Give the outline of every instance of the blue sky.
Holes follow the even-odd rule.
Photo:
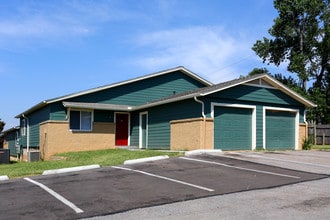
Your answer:
[[[268,31],[278,13],[273,7],[273,1],[268,0],[144,0],[72,1],[68,0],[62,1],[24,1],[12,0],[2,2],[0,6],[0,78],[2,95],[0,113],[0,118],[7,123],[5,129],[18,125],[18,121],[15,116],[36,104],[44,100],[144,75],[179,66],[184,66],[193,72],[214,83],[230,80],[246,74],[254,68],[267,67],[272,73],[285,72],[283,67],[275,68],[262,63],[251,49],[256,40],[268,36]]]

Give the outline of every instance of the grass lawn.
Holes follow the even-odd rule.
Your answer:
[[[330,150],[330,145],[314,145],[313,144],[312,149],[317,150]]]
[[[87,151],[82,152],[66,153],[55,155],[61,159],[57,160],[43,161],[27,163],[28,162],[13,162],[10,164],[0,164],[0,175],[6,175],[10,178],[14,178],[30,176],[39,175],[45,170],[87,165],[96,164],[103,166],[107,166],[123,164],[125,160],[135,159],[147,157],[163,155],[167,155],[171,157],[180,156],[182,155],[182,153],[174,152],[166,152],[151,150],[134,150],[134,151],[122,149],[113,149],[109,150]]]

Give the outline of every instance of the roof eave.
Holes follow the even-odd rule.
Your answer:
[[[23,116],[24,115],[26,115],[45,106],[49,103],[47,101],[43,101],[39,103],[25,111],[15,116],[15,118],[19,118]]]
[[[63,106],[66,108],[86,109],[101,110],[105,110],[124,111],[130,111],[134,108],[132,106],[124,105],[114,105],[110,104],[94,103],[89,103],[71,102],[62,102]]]
[[[173,68],[151,74],[139,77],[124,81],[104,86],[98,87],[91,89],[71,94],[48,100],[46,102],[51,103],[61,101],[79,96],[88,94],[96,92],[103,90],[120,86],[128,84],[146,79],[151,78],[170,73],[176,71],[180,71],[189,76],[195,79],[200,82],[206,86],[212,86],[213,84],[205,79],[204,79],[191,71],[182,66],[181,66]]]
[[[294,91],[289,88],[277,80],[272,77],[266,75],[263,77],[265,81],[269,83],[276,88],[280,90],[294,99],[305,105],[305,107],[312,108],[317,106],[316,104],[310,101]]]

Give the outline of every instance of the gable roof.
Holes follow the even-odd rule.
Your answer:
[[[18,118],[22,116],[23,115],[28,114],[45,106],[52,103],[80,96],[112,88],[120,86],[129,84],[135,82],[159,76],[172,73],[173,72],[179,71],[188,76],[207,86],[212,86],[213,84],[205,79],[199,76],[186,68],[182,66],[178,66],[178,67],[173,68],[143,76],[120,82],[94,88],[66,95],[51,99],[45,100],[32,107],[16,116],[14,117]]]
[[[155,106],[169,103],[183,100],[196,97],[201,97],[234,87],[240,85],[244,84],[248,84],[254,81],[258,80],[262,80],[268,84],[259,86],[271,87],[279,90],[301,103],[307,107],[316,107],[316,104],[315,104],[297,93],[290,89],[274,78],[267,74],[259,74],[257,75],[249,76],[221,83],[211,86],[190,91],[174,95],[148,103],[138,106],[119,105],[107,104],[92,103],[70,102],[63,102],[64,107],[77,107],[89,109],[110,110],[133,111]],[[259,82],[262,83],[262,81]]]
[[[138,107],[138,109],[159,105],[182,100],[190,98],[207,96],[208,95],[240,85],[250,83],[256,80],[264,80],[270,86],[263,86],[266,87],[272,87],[277,89],[281,91],[302,104],[307,107],[316,107],[317,105],[312,102],[299,94],[295,92],[268,74],[258,74],[228,81],[211,86],[176,95],[150,103]]]

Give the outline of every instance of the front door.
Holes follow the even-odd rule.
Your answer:
[[[116,125],[115,144],[117,146],[128,146],[129,128],[129,114],[121,113],[116,113],[115,121]]]

